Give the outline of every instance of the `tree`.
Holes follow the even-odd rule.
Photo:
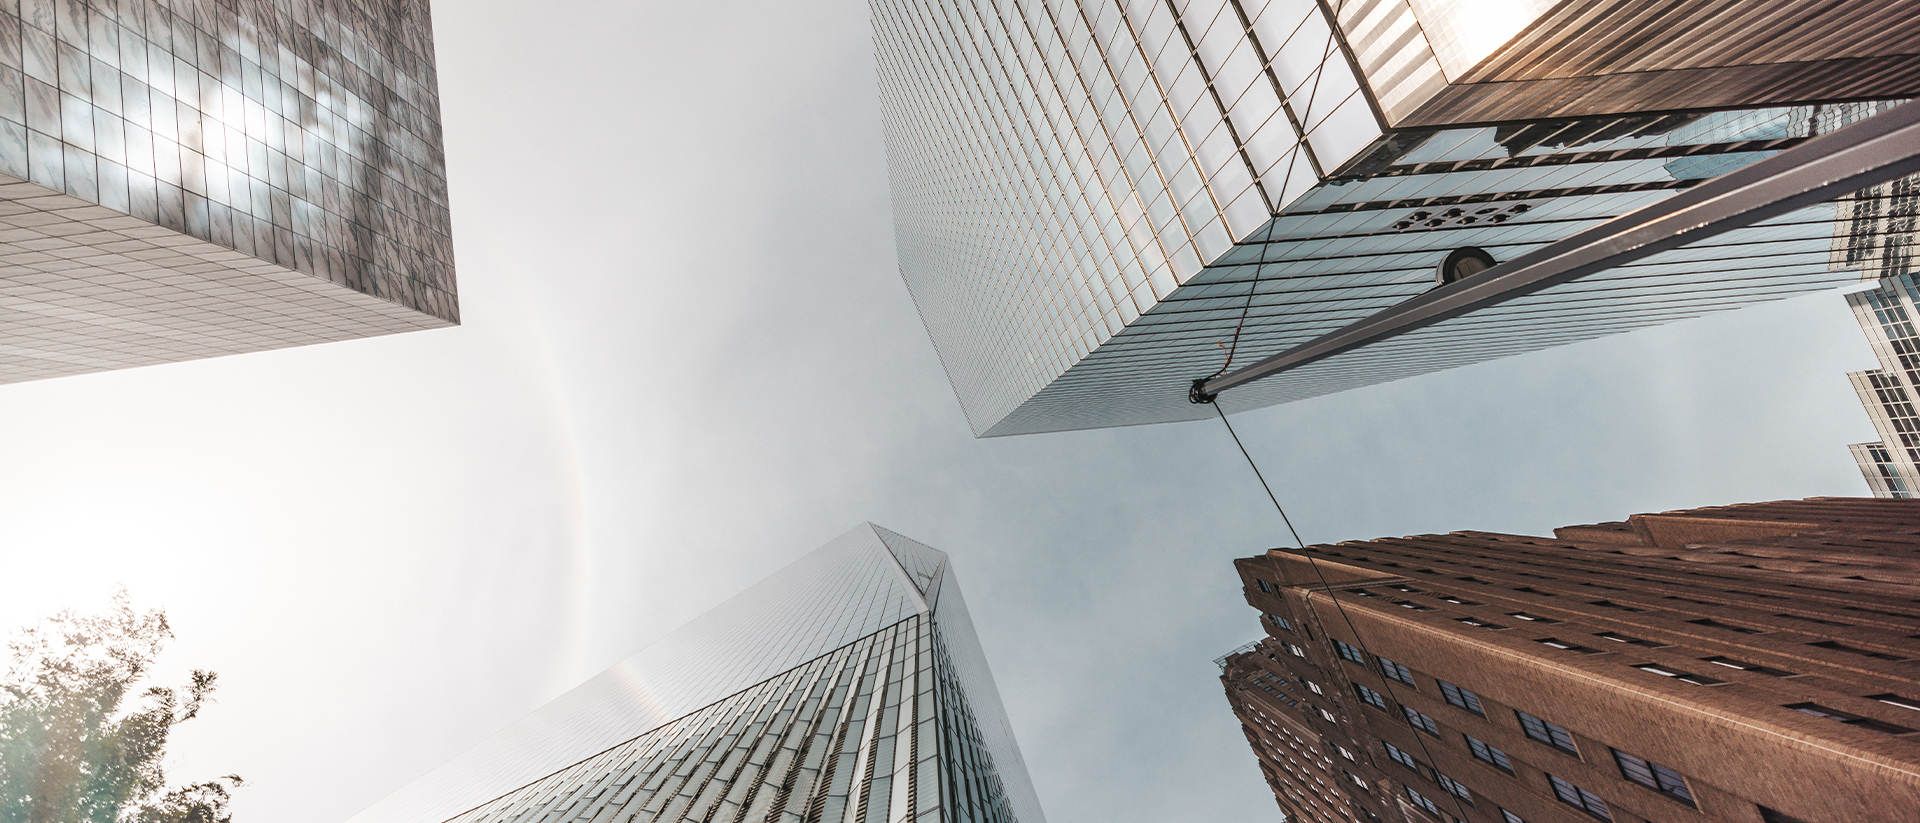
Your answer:
[[[0,681],[0,823],[230,823],[228,787],[242,784],[237,774],[167,790],[160,760],[172,727],[197,716],[215,689],[217,674],[195,669],[183,691],[152,685],[133,695],[171,634],[163,611],[136,612],[123,588],[103,614],[84,615],[68,610],[22,631],[9,645],[12,662],[5,681]]]

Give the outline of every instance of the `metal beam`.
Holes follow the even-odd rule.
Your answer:
[[[1221,392],[1658,253],[1715,236],[1880,183],[1920,171],[1920,103],[1909,103],[1808,141],[1786,151],[1690,188],[1678,195],[1621,216],[1464,279],[1438,288],[1299,346],[1219,377],[1194,381],[1191,400],[1206,404]]]

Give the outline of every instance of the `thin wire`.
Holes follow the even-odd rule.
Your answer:
[[[1288,156],[1287,170],[1280,182],[1280,196],[1284,196],[1287,188],[1291,181],[1295,165],[1305,150],[1305,131],[1307,121],[1311,119],[1313,108],[1320,82],[1326,72],[1325,65],[1334,52],[1335,40],[1333,33],[1329,31],[1321,62],[1321,67],[1314,75],[1312,87],[1307,96],[1307,105],[1301,115],[1301,141]],[[1246,300],[1229,345],[1221,347],[1226,350],[1226,358],[1219,370],[1203,380],[1209,381],[1226,373],[1234,359],[1243,328],[1255,299],[1263,267],[1256,265]]]
[[[1262,473],[1233,428],[1224,410],[1214,401],[1213,406],[1230,435],[1283,520],[1294,541],[1314,572],[1326,594],[1357,643],[1362,653],[1377,661],[1379,656],[1373,654],[1332,589],[1313,556],[1314,552],[1308,549]],[[1441,775],[1431,764],[1437,762],[1429,750],[1422,734],[1417,729],[1412,735],[1436,776]],[[1469,819],[1462,798],[1443,785],[1443,789],[1452,800],[1462,821]],[[1392,686],[1393,678],[1384,676],[1381,681],[1387,692],[1387,697],[1405,709]],[[1321,634],[1329,640],[1333,640],[1309,602],[1308,614],[1320,625]]]

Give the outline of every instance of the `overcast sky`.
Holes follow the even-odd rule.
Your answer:
[[[15,627],[67,606],[97,608],[120,582],[143,604],[167,608],[177,634],[163,677],[197,666],[221,672],[220,702],[177,733],[171,775],[178,782],[237,771],[250,781],[234,803],[241,822],[335,823],[667,631],[863,520],[875,522],[951,553],[1045,808],[1053,823],[1279,819],[1209,661],[1261,632],[1229,562],[1285,542],[1282,527],[1218,422],[974,441],[896,272],[866,6],[835,3],[441,3],[434,9],[464,327],[0,388],[0,627]],[[1554,526],[1697,505],[1867,492],[1844,446],[1874,436],[1842,373],[1873,365],[1863,338],[1838,294],[1828,293],[1238,416],[1235,423],[1309,542],[1475,528],[1545,534]]]

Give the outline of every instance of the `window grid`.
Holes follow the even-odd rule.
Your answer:
[[[1498,768],[1510,774],[1515,773],[1511,763],[1505,752],[1471,736],[1464,736],[1474,757]]]
[[[1611,749],[1624,778],[1656,791],[1667,797],[1697,808],[1697,804],[1684,777],[1674,770],[1617,749]]]
[[[1378,660],[1385,675],[1389,678],[1410,686],[1415,685],[1410,669],[1403,665],[1380,656]]]
[[[1386,701],[1380,693],[1362,684],[1355,684],[1356,692],[1364,702],[1377,708],[1384,710],[1388,708]]]
[[[1334,642],[1339,657],[1346,660],[1364,665],[1367,660],[1359,648],[1334,638]]]
[[[1418,761],[1408,753],[1389,742],[1382,741],[1389,758],[1394,761],[1419,773],[1420,769]]]
[[[1402,706],[1403,715],[1412,726],[1436,737],[1441,736],[1436,722],[1430,717],[1410,707]]]
[[[1436,781],[1447,791],[1470,805],[1474,802],[1471,793],[1467,787],[1446,775],[1435,771]]]
[[[1532,739],[1552,746],[1577,756],[1578,751],[1570,732],[1566,729],[1536,716],[1516,710],[1516,714],[1522,725],[1525,734]]]
[[[1485,713],[1481,702],[1475,693],[1471,691],[1445,681],[1438,681],[1446,701],[1454,706],[1484,717]]]
[[[1549,774],[1548,777],[1558,800],[1583,811],[1598,819],[1609,822],[1613,820],[1606,803],[1599,797],[1557,776]]]

